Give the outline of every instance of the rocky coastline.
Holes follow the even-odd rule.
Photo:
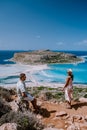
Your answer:
[[[73,94],[74,97],[72,101],[72,109],[67,109],[64,97],[64,94],[62,90],[63,84],[48,84],[44,83],[44,85],[42,84],[36,84],[36,86],[35,83],[28,85],[27,88],[28,92],[32,94],[33,96],[37,98],[37,102],[38,106],[40,106],[39,112],[37,114],[32,108],[32,106],[29,102],[29,107],[30,109],[26,111],[19,111],[19,108],[17,102],[16,102],[18,97],[17,96],[16,88],[14,87],[7,87],[9,88],[0,87],[0,130],[48,130],[87,130],[87,85],[83,85],[77,86],[79,85],[74,85]],[[83,60],[72,54],[69,54],[61,52],[53,52],[49,50],[39,50],[37,51],[29,52],[15,53],[13,58],[10,60],[12,60],[18,63],[34,65],[38,64],[42,64],[61,63],[75,63],[80,62]]]
[[[27,52],[15,53],[12,59],[10,60],[17,62],[17,63],[30,64],[44,64],[59,63],[74,63],[81,62],[82,60],[82,59],[73,54],[66,53],[62,52],[55,52],[48,50],[36,50],[38,51]]]

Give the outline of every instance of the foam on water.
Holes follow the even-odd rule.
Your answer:
[[[38,74],[40,74],[47,77],[54,77],[53,74],[49,74],[44,71],[42,71]]]
[[[17,82],[18,80],[19,74],[22,73],[26,73],[27,77],[26,81],[31,81],[36,82],[35,77],[34,79],[32,75],[34,75],[34,73],[38,72],[36,71],[41,71],[41,70],[49,68],[46,66],[48,65],[41,65],[33,66],[29,65],[17,64],[9,64],[7,65],[0,65],[0,85],[8,83],[6,84],[13,84]]]

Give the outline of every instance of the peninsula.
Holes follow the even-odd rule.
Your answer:
[[[12,60],[19,63],[28,64],[43,64],[58,63],[72,63],[81,62],[82,60],[82,59],[73,54],[66,53],[62,52],[55,52],[48,50],[36,50],[38,51],[27,52],[15,53],[12,59],[10,60]]]

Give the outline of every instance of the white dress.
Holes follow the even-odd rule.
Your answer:
[[[70,77],[69,82],[66,88],[65,89],[65,100],[69,102],[71,102],[72,97],[73,99],[72,93],[73,95],[73,91],[72,78],[70,76],[69,79]]]

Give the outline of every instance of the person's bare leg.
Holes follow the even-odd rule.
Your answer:
[[[71,91],[68,91],[68,93],[69,101],[67,101],[68,107],[69,108],[71,108]]]
[[[67,101],[66,100],[67,105],[66,103],[66,108],[71,108],[71,102]]]
[[[35,110],[36,108],[37,110],[37,100],[34,98],[33,102],[32,100],[31,102]]]

